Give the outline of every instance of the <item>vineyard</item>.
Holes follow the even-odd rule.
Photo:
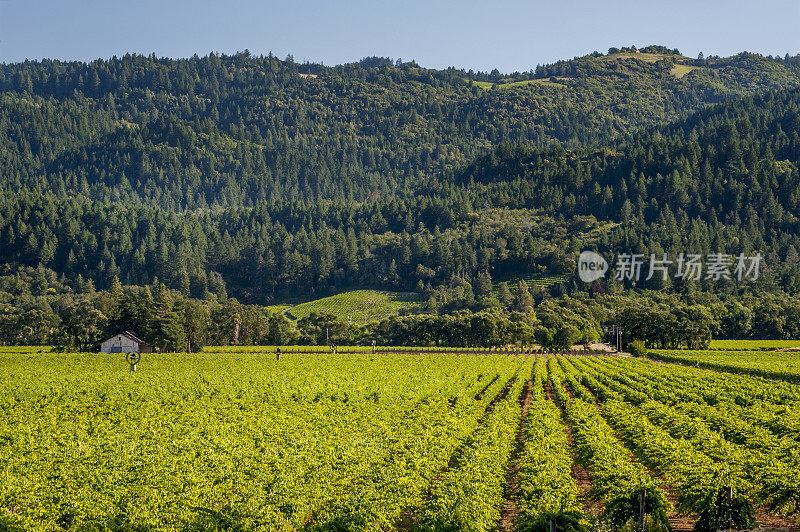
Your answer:
[[[794,351],[766,351],[682,350],[655,350],[650,352],[651,357],[665,361],[693,365],[698,367],[786,380],[800,383],[800,352]]]
[[[782,349],[800,349],[800,340],[712,340],[709,350],[732,351],[772,351]]]
[[[646,530],[776,527],[796,529],[800,484],[800,388],[791,383],[621,357],[551,355],[483,350],[395,352],[354,349],[337,353],[284,351],[279,361],[270,348],[238,350],[230,348],[190,355],[146,354],[134,373],[120,355],[52,353],[32,348],[0,351],[0,530],[222,530],[571,530],[634,530],[641,520]]]
[[[402,309],[418,302],[418,295],[414,293],[392,292],[364,289],[366,290],[354,290],[292,306],[286,305],[278,305],[271,307],[274,311],[285,313],[292,319],[300,319],[309,315],[313,312],[323,312],[335,315],[339,320],[346,321],[351,320],[356,323],[362,323],[376,321],[397,313]]]
[[[571,274],[551,275],[537,275],[529,272],[528,274],[503,277],[496,280],[492,291],[495,296],[499,293],[499,283],[506,282],[512,290],[520,281],[524,281],[531,288],[535,287],[544,290],[554,285],[568,281],[572,276]]]

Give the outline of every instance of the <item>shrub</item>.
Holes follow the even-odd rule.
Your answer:
[[[647,357],[648,351],[644,343],[640,340],[634,340],[628,344],[628,352],[634,357]]]

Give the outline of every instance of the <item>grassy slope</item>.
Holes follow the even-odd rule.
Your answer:
[[[681,78],[692,71],[702,67],[679,64],[677,64],[671,69],[670,73],[677,78]]]
[[[313,312],[323,312],[336,315],[340,319],[346,321],[349,315],[355,323],[361,323],[378,320],[397,313],[403,308],[418,302],[418,297],[415,293],[393,292],[363,289],[348,291],[335,295],[299,304],[294,306],[278,305],[271,307],[277,311],[285,311],[288,316],[295,319],[300,319],[309,315]]]

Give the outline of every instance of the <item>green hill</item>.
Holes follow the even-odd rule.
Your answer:
[[[748,54],[698,63],[663,47],[647,47],[643,53],[594,54],[537,68],[534,72],[506,74],[432,69],[377,57],[334,67],[239,54],[174,59],[132,55],[90,62],[30,61],[0,65],[0,260],[10,268],[42,266],[70,283],[104,289],[117,277],[123,284],[142,286],[159,282],[190,297],[207,300],[230,297],[261,304],[364,286],[413,291],[419,281],[440,287],[456,277],[474,279],[479,271],[507,274],[533,270],[559,274],[570,270],[569,257],[586,241],[581,230],[570,228],[574,217],[594,217],[597,226],[620,224],[603,241],[646,246],[632,222],[652,224],[661,213],[736,227],[752,204],[776,219],[794,209],[790,178],[797,167],[790,148],[794,124],[788,119],[773,151],[740,156],[746,145],[716,146],[700,161],[690,145],[664,162],[660,140],[643,138],[634,149],[621,145],[619,140],[687,116],[714,103],[800,86],[800,57],[777,59]],[[510,210],[527,211],[547,222],[521,227],[503,214]],[[731,197],[743,201],[732,220],[721,220]],[[498,169],[519,151],[531,155],[525,164]],[[708,231],[697,224],[691,227],[698,242],[709,245]],[[744,198],[773,187],[780,180],[775,198]],[[749,137],[748,124],[735,124],[735,141]],[[483,229],[479,220],[489,210],[499,223]],[[761,243],[754,225],[747,244]],[[731,156],[724,161],[712,155],[723,150]],[[757,179],[741,178],[742,167]],[[754,166],[751,155],[768,163]],[[784,234],[789,220],[778,221]]]
[[[800,285],[800,270],[797,258],[800,241],[796,226],[800,204],[800,90],[794,89],[736,100],[698,112],[687,119],[631,135],[602,149],[565,150],[562,146],[543,150],[502,149],[479,159],[456,176],[456,182],[472,190],[490,205],[514,197],[516,206],[523,205],[540,210],[593,216],[600,220],[616,220],[621,222],[596,240],[597,247],[611,259],[615,253],[633,253],[677,256],[688,249],[705,257],[718,252],[733,256],[761,253],[764,264],[758,280],[767,287],[780,285],[794,292]],[[710,291],[735,284],[733,278],[710,280],[706,275],[700,284]],[[663,284],[657,278],[637,286],[657,289],[672,288],[670,278]],[[575,237],[559,239],[575,253],[585,243]]]
[[[238,54],[175,60],[133,55],[90,62],[33,61],[0,65],[0,170],[5,177],[0,192],[10,193],[32,184],[62,196],[76,195],[94,200],[156,205],[168,209],[200,209],[217,206],[253,206],[263,201],[312,200],[366,201],[372,193],[393,194],[405,186],[415,188],[443,170],[460,167],[504,141],[539,147],[553,142],[574,146],[597,143],[734,96],[800,85],[800,59],[776,60],[748,53],[703,64],[687,72],[697,62],[668,52],[591,55],[538,68],[535,73],[495,75],[423,68],[413,62],[400,65],[378,58],[332,67]],[[492,85],[505,90],[479,90]]]
[[[791,304],[765,298],[800,293],[800,57],[777,59],[748,54],[702,62],[663,54],[597,54],[510,75],[429,69],[372,58],[355,64],[326,67],[241,54],[177,60],[130,56],[92,63],[44,61],[0,65],[0,342],[42,344],[67,338],[84,346],[87,331],[136,329],[153,343],[170,320],[186,322],[166,345],[181,346],[180,329],[230,342],[237,319],[250,342],[288,338],[285,320],[262,314],[261,305],[335,292],[341,295],[282,309],[299,318],[317,309],[358,321],[378,319],[414,303],[409,291],[424,287],[427,317],[406,319],[408,327],[447,323],[439,313],[478,309],[492,282],[528,276],[530,283],[549,287],[563,278],[566,292],[581,301],[604,295],[627,298],[626,289],[684,298],[691,306],[721,294],[742,298],[755,315],[726,306],[726,336],[795,337]],[[607,278],[588,287],[560,275],[574,271],[579,252],[594,248],[613,262],[617,252],[676,257],[680,253],[746,255],[761,253],[765,264],[758,281],[746,285],[733,278],[632,281]],[[392,292],[346,292],[362,285]],[[537,293],[536,305],[555,305],[553,299]],[[708,316],[724,315],[711,301]],[[507,87],[484,90],[476,82]],[[580,329],[588,318],[570,319]],[[664,309],[683,309],[670,300]]]

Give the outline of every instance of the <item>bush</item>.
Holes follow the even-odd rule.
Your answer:
[[[628,344],[628,352],[634,357],[647,357],[648,351],[644,343],[640,340],[634,340]]]

